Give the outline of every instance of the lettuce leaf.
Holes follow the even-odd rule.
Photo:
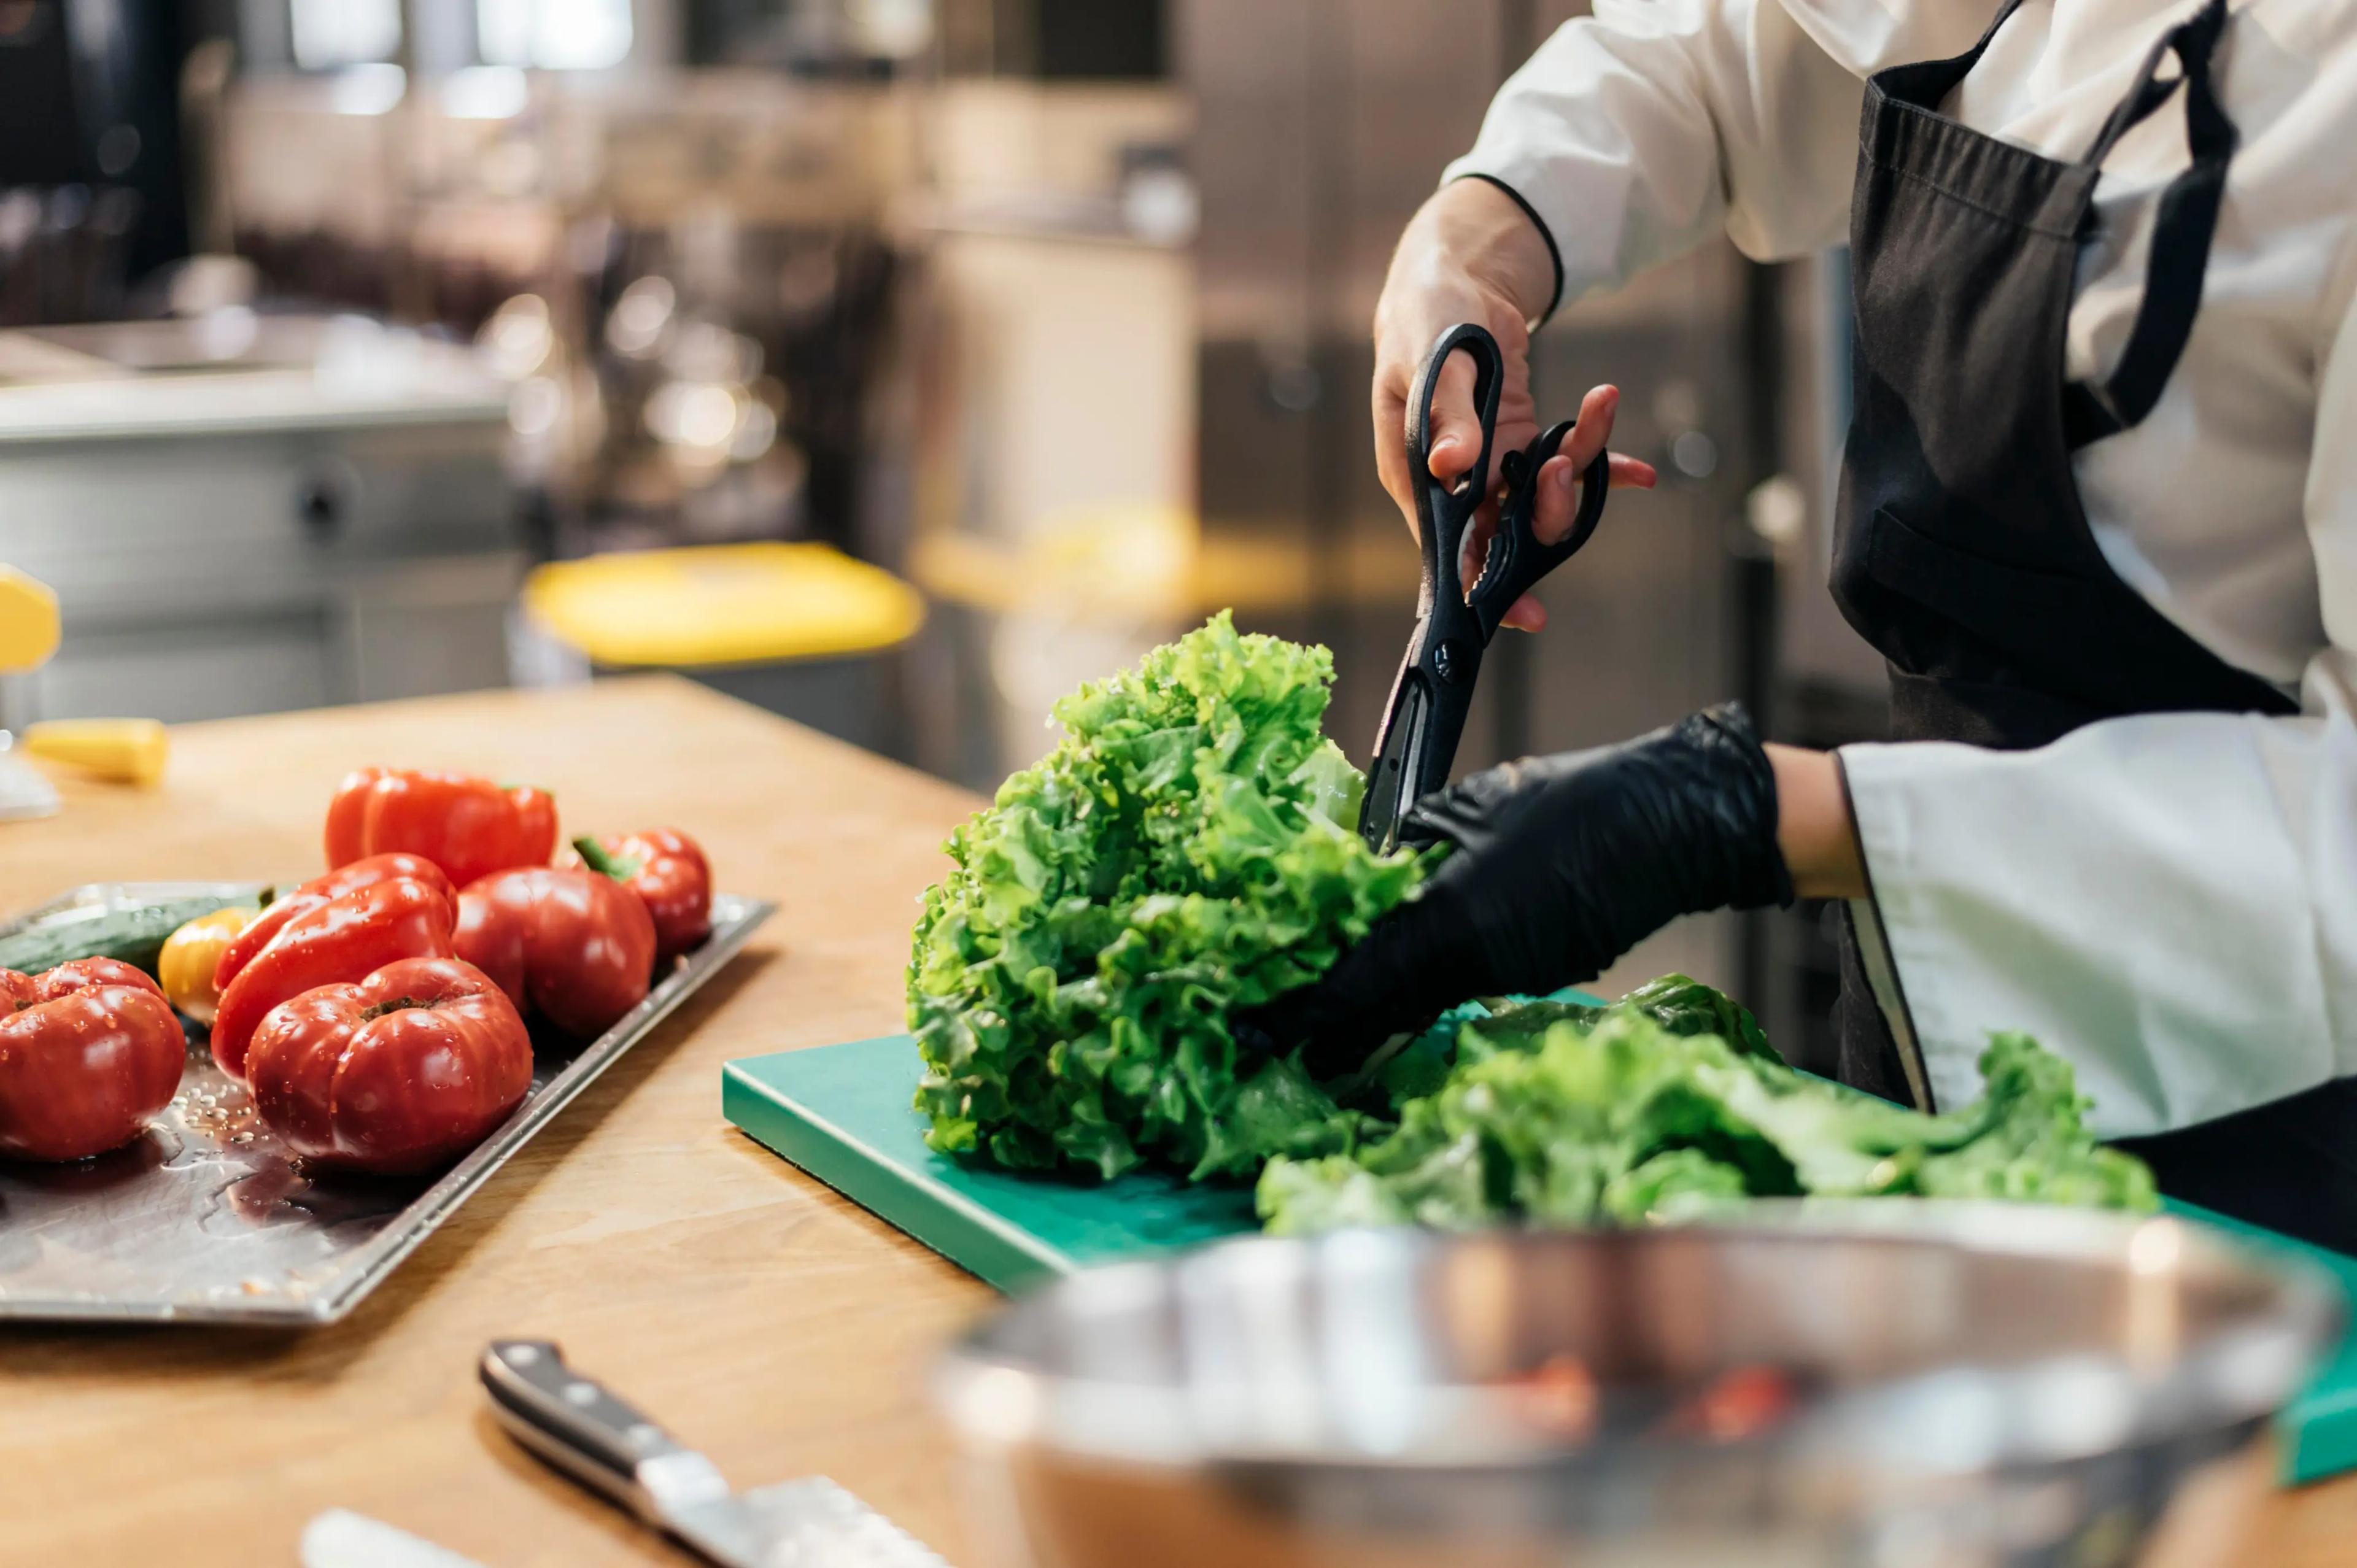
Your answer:
[[[1984,1097],[1958,1112],[1929,1116],[1783,1067],[1742,1009],[1695,983],[1673,975],[1606,1009],[1543,1001],[1463,1024],[1455,1064],[1436,1091],[1401,1106],[1396,1132],[1353,1150],[1308,1160],[1278,1157],[1262,1174],[1255,1198],[1267,1229],[1294,1234],[1349,1224],[1405,1222],[1460,1229],[1518,1220],[1572,1225],[1673,1218],[1744,1195],[1972,1197],[2149,1209],[2158,1203],[2151,1173],[2138,1159],[2094,1143],[2069,1064],[2021,1033],[1995,1035],[1982,1058]],[[1698,1026],[1716,1017],[1728,1035]]]
[[[1569,1022],[1585,1031],[1616,1007],[1641,1012],[1674,1036],[1714,1035],[1738,1053],[1781,1064],[1782,1058],[1770,1044],[1751,1012],[1720,991],[1683,974],[1673,972],[1654,979],[1628,993],[1615,1004],[1585,1004],[1550,998],[1500,998],[1469,1046],[1477,1053],[1507,1048],[1534,1049],[1549,1026],[1559,1021]]]
[[[1422,880],[1415,854],[1376,855],[1354,832],[1362,779],[1319,729],[1333,673],[1328,650],[1238,632],[1225,613],[1114,677],[1083,686],[1054,709],[1064,736],[1043,761],[1007,779],[992,803],[951,835],[952,874],[925,894],[908,972],[908,1015],[926,1067],[915,1097],[934,1148],[1031,1171],[1060,1168],[1109,1179],[1150,1160],[1203,1176],[1252,1176],[1271,1155],[1308,1157],[1351,1149],[1373,1122],[1364,1111],[1344,1108],[1292,1058],[1239,1059],[1226,1015],[1313,979]]]

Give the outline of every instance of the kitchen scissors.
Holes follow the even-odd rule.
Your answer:
[[[1587,543],[1601,518],[1609,492],[1609,454],[1601,451],[1582,473],[1578,509],[1569,533],[1557,544],[1542,544],[1533,531],[1539,473],[1577,424],[1567,419],[1545,430],[1525,449],[1505,453],[1499,467],[1502,495],[1482,570],[1469,589],[1462,577],[1463,542],[1484,501],[1503,373],[1502,355],[1492,335],[1476,323],[1448,328],[1435,343],[1415,390],[1415,412],[1406,440],[1411,481],[1415,487],[1423,564],[1418,615],[1379,731],[1359,822],[1361,834],[1380,852],[1395,847],[1405,814],[1422,797],[1446,783],[1466,723],[1483,653],[1515,600]],[[1452,487],[1431,476],[1432,399],[1444,363],[1459,349],[1469,354],[1475,366],[1474,399],[1483,438],[1480,458]]]

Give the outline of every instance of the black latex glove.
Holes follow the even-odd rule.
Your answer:
[[[1395,1033],[1423,1027],[1441,1011],[1477,995],[1543,993],[1592,979],[1637,942],[1684,913],[1791,903],[1793,886],[1777,843],[1778,797],[1771,768],[1740,704],[1725,704],[1620,746],[1506,763],[1431,794],[1414,807],[1401,828],[1404,841],[1454,844],[1415,898],[1389,913],[1322,978],[1239,1018],[1239,1038],[1283,1049],[1307,1041],[1311,1069],[1325,1077],[1349,1070]]]

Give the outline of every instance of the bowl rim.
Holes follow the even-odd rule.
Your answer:
[[[1691,1223],[1615,1230],[1518,1228],[1443,1232],[1409,1227],[1337,1230],[1302,1238],[1245,1235],[1065,1275],[1009,1298],[969,1325],[935,1360],[930,1385],[935,1405],[965,1442],[988,1448],[1024,1447],[1125,1466],[1312,1470],[1340,1466],[1406,1472],[1577,1467],[1638,1453],[1671,1462],[1784,1449],[1842,1471],[1950,1475],[2059,1462],[2239,1427],[2267,1416],[2294,1393],[2347,1319],[2341,1293],[2321,1268],[2300,1257],[2261,1251],[2224,1230],[2190,1218],[1981,1200],[1796,1198],[1745,1200]],[[1575,1246],[1608,1238],[1615,1244],[1867,1240],[2017,1257],[2048,1257],[2136,1273],[2238,1281],[2263,1288],[2253,1306],[2204,1331],[2165,1366],[2140,1365],[2115,1348],[2076,1348],[2001,1363],[1954,1361],[1837,1387],[1812,1402],[1802,1416],[1740,1443],[1650,1436],[1641,1444],[1545,1442],[1524,1424],[1500,1421],[1487,1436],[1370,1450],[1325,1443],[1246,1446],[1205,1441],[1195,1431],[1184,1385],[1093,1379],[1042,1369],[996,1343],[1008,1327],[1067,1294],[1158,1282],[1217,1255],[1254,1251],[1318,1251],[1372,1236],[1425,1255],[1468,1245]],[[1506,1396],[1495,1384],[1431,1384],[1440,1404],[1475,1415]]]

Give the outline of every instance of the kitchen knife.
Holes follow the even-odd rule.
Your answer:
[[[475,1561],[373,1519],[339,1508],[323,1512],[309,1521],[300,1538],[299,1555],[303,1568],[481,1568]]]
[[[501,1425],[535,1454],[725,1568],[949,1568],[942,1559],[852,1494],[825,1477],[804,1477],[738,1496],[708,1458],[684,1446],[608,1391],[567,1368],[555,1343],[503,1339],[487,1347],[479,1370]]]

